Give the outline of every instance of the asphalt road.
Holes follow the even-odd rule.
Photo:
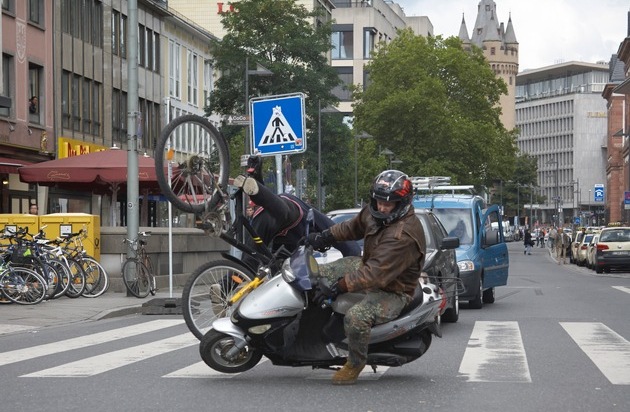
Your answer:
[[[626,272],[603,275],[572,265],[557,265],[546,249],[534,249],[532,256],[523,256],[521,242],[509,244],[511,262],[508,286],[497,288],[495,303],[480,310],[467,309],[463,303],[459,323],[443,325],[443,339],[435,339],[427,354],[411,364],[398,368],[379,368],[377,373],[365,372],[354,387],[337,387],[330,384],[331,371],[279,367],[263,362],[250,371],[236,375],[221,375],[200,363],[196,340],[187,330],[180,316],[133,315],[57,326],[34,331],[11,332],[0,336],[0,385],[2,392],[1,409],[9,411],[112,411],[220,410],[241,411],[408,411],[431,410],[454,411],[470,410],[499,411],[630,411],[630,323],[627,319],[630,300],[630,277]]]

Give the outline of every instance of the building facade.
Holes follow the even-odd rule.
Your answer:
[[[625,108],[625,100],[623,95],[615,92],[615,88],[624,80],[624,69],[623,64],[615,54],[611,58],[609,66],[610,79],[602,94],[607,104],[607,114],[608,118],[607,129],[607,153],[605,197],[606,207],[605,216],[606,222],[620,222],[627,220],[625,215],[624,196],[625,189],[623,147],[626,138],[623,123],[623,116]]]
[[[626,38],[622,40],[618,49],[617,54],[621,67],[619,69],[621,72],[621,82],[614,82],[615,86],[611,92],[616,98],[616,103],[615,107],[619,116],[615,123],[609,126],[609,131],[613,131],[614,135],[621,137],[622,141],[622,149],[621,153],[623,174],[621,185],[624,189],[622,220],[625,224],[629,224],[630,220],[630,205],[626,207],[625,200],[625,193],[630,191],[630,109],[629,111],[630,103],[630,11],[628,14],[628,25]],[[608,120],[612,122],[613,118]]]
[[[2,0],[2,14],[3,86],[0,103],[9,100],[9,107],[0,108],[0,172],[2,179],[0,213],[27,213],[29,202],[39,201],[40,213],[65,212],[81,212],[101,215],[101,224],[106,227],[116,221],[124,223],[125,206],[124,195],[115,211],[109,210],[109,198],[87,192],[63,191],[56,188],[20,183],[17,171],[17,165],[42,161],[116,147],[125,148],[130,134],[138,135],[138,151],[152,155],[157,138],[167,121],[178,115],[189,113],[202,114],[214,81],[211,59],[211,40],[217,38],[190,20],[172,11],[165,0],[138,0],[138,100],[137,129],[130,133],[128,129],[128,19],[127,0],[84,0],[32,1]],[[141,224],[159,224],[160,207],[149,196],[143,196],[144,206],[151,202],[150,213]],[[39,96],[35,111],[29,99],[33,96]]]
[[[53,40],[53,1],[30,1],[4,0],[2,4],[1,32],[2,38],[2,92],[4,107],[0,107],[0,177],[2,181],[0,188],[0,213],[28,213],[30,203],[38,203],[38,198],[35,186],[21,183],[17,174],[17,166],[48,160],[54,157],[53,142],[55,134],[54,116],[55,104],[53,100],[53,52],[51,47]]]
[[[521,72],[516,78],[516,126],[520,132],[517,143],[521,152],[534,156],[538,161],[538,179],[539,194],[547,200],[539,205],[541,222],[547,224],[553,223],[570,224],[575,222],[575,218],[580,218],[580,224],[592,224],[592,218],[603,221],[604,201],[595,201],[597,187],[605,184],[607,161],[607,124],[608,110],[602,94],[609,78],[609,68],[607,63],[596,64],[579,62],[569,62]]]
[[[492,0],[481,0],[478,5],[478,14],[470,38],[464,16],[462,18],[459,35],[466,49],[473,45],[481,48],[492,69],[497,76],[505,81],[509,93],[501,96],[499,104],[502,109],[501,119],[504,126],[507,130],[512,130],[515,126],[515,102],[516,78],[519,66],[519,47],[510,15],[506,26],[503,22],[499,23],[496,8],[496,3]]]
[[[352,114],[352,97],[348,87],[352,85],[369,86],[369,76],[365,69],[365,65],[370,61],[372,53],[380,42],[389,43],[396,35],[398,30],[409,26],[416,35],[433,36],[433,27],[428,17],[424,16],[407,17],[399,5],[390,1],[378,0],[363,1],[351,0],[333,0],[335,7],[331,13],[334,20],[332,38],[333,48],[331,58],[332,66],[336,69],[342,84],[332,91],[340,100],[338,111],[348,114]]]

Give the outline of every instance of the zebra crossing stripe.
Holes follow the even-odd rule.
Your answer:
[[[563,328],[612,384],[623,385],[630,385],[630,342],[603,324],[598,322],[589,323],[587,322],[560,322]]]
[[[514,321],[476,321],[460,366],[459,373],[470,382],[500,382],[531,383],[531,377],[518,323]]]
[[[371,366],[367,365],[360,373],[358,379],[361,380],[378,380],[381,376],[385,374],[389,367],[385,366],[378,366],[376,372],[374,372]],[[334,372],[329,370],[323,370],[319,369],[312,372],[306,379],[315,380],[331,380]]]
[[[614,288],[623,292],[630,294],[630,287],[620,286],[611,286]]]
[[[223,373],[212,369],[202,361],[163,376],[167,378],[230,378],[238,375],[241,373]],[[263,357],[256,367],[267,361],[269,358]]]
[[[22,325],[19,325],[3,324],[4,325],[0,325],[0,335],[12,333],[25,331],[35,329],[37,328],[33,326]]]
[[[0,353],[0,366],[38,357],[45,356],[98,344],[104,343],[149,332],[181,324],[184,320],[162,319],[107,331],[65,340],[37,346],[19,349],[7,352]]]
[[[20,376],[23,377],[84,377],[93,376],[102,373],[124,366],[183,348],[199,344],[199,340],[195,336],[190,333],[185,333],[177,336],[111,352],[106,353],[32,373]]]

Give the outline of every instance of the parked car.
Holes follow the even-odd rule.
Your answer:
[[[586,264],[588,245],[593,238],[594,234],[590,233],[586,233],[583,237],[581,241],[578,245],[576,254],[575,261],[578,266],[583,266]]]
[[[458,283],[452,280],[459,277],[459,271],[457,263],[455,250],[459,245],[459,239],[455,237],[449,237],[443,226],[435,215],[430,211],[416,208],[416,216],[421,222],[425,233],[426,253],[423,270],[432,281],[444,287],[446,295],[450,297],[447,305],[441,317],[443,322],[457,322],[459,317],[459,302]],[[357,215],[361,209],[356,208],[332,211],[327,214],[336,224],[350,219]],[[331,249],[326,252],[327,257],[332,260],[331,254],[341,254]],[[444,283],[440,282],[439,278],[449,278]],[[358,242],[363,248],[363,239]],[[318,261],[324,262],[319,258]]]
[[[578,248],[584,236],[585,232],[581,231],[577,231],[574,235],[572,239],[571,247],[570,262],[573,263],[577,263],[576,260],[578,253]]]
[[[451,193],[417,195],[414,199],[414,207],[419,208],[425,208],[434,212],[446,229],[449,234],[453,235],[463,226],[465,234],[459,235],[460,245],[456,252],[460,276],[464,285],[465,291],[460,295],[460,299],[467,300],[469,308],[480,309],[484,303],[495,303],[495,287],[506,285],[509,271],[509,256],[503,233],[503,220],[498,205],[487,205],[482,197],[468,193],[456,193],[454,188]],[[439,190],[451,191],[447,185]]]
[[[592,238],[587,247],[587,251],[586,266],[591,269],[595,269],[594,262],[596,249],[597,245],[600,235],[599,233],[595,233]]]
[[[595,271],[598,273],[608,272],[612,269],[630,270],[630,227],[609,227],[601,230],[595,253],[594,263]]]

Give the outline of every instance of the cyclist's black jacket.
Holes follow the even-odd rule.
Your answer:
[[[264,185],[258,183],[259,191],[256,195],[251,195],[250,199],[259,206],[252,219],[251,224],[264,243],[273,251],[277,250],[283,245],[291,252],[295,250],[299,242],[306,234],[306,221],[307,211],[312,208],[298,197],[288,194],[277,195]],[[355,241],[335,242],[333,246],[341,252],[343,256],[361,256],[361,247]],[[335,224],[332,220],[314,208],[314,227],[309,230],[319,232]],[[248,256],[244,256],[244,261],[253,267],[258,266]],[[245,243],[254,248],[254,243],[250,236],[246,236]]]

